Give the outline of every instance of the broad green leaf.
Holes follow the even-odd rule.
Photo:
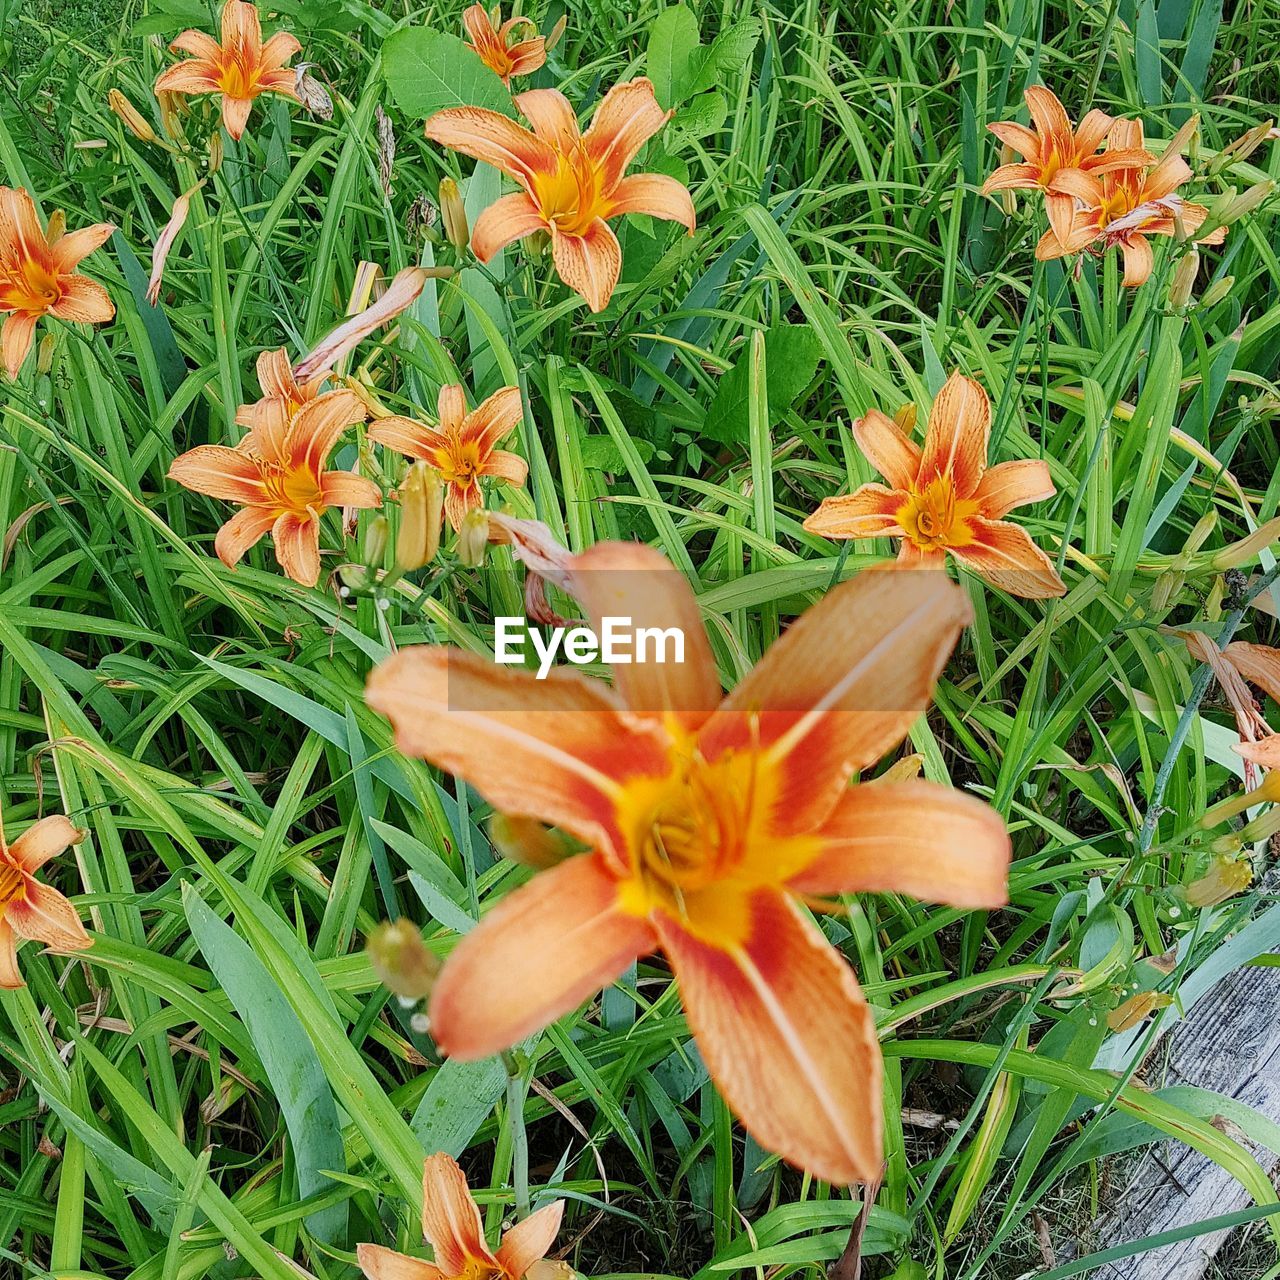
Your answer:
[[[781,324],[768,331],[765,337],[767,381],[770,419],[774,423],[812,380],[822,353],[822,345],[812,330],[806,326]],[[745,349],[734,367],[722,377],[703,424],[702,434],[721,443],[742,443],[747,439],[749,424],[749,398],[750,374]]]
[[[694,63],[700,47],[698,23],[693,11],[684,5],[675,5],[662,11],[651,25],[646,55],[646,66],[660,105],[667,109],[672,108],[690,94],[700,66]]]
[[[396,32],[383,45],[383,74],[397,106],[411,117],[424,120],[440,110],[455,107],[479,107],[510,116],[514,114],[511,97],[496,74],[482,62],[477,53],[458,36],[421,27],[409,27]]]

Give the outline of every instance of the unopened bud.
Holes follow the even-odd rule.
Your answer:
[[[557,21],[545,41],[544,49],[547,54],[551,53],[562,39],[567,27],[567,14],[563,14]]]
[[[1209,165],[1208,171],[1211,176],[1215,176],[1230,165],[1245,160],[1263,143],[1275,134],[1274,121],[1268,120],[1248,130],[1222,150]]]
[[[1207,288],[1199,300],[1199,309],[1204,310],[1211,309],[1227,297],[1234,288],[1234,276],[1226,276],[1216,281]]]
[[[224,157],[224,145],[221,130],[210,135],[208,154],[208,174],[213,175],[219,173]]]
[[[894,420],[898,427],[909,436],[912,432],[916,423],[918,410],[915,402],[906,402],[895,413]]]
[[[182,139],[181,115],[184,105],[182,95],[169,91],[161,91],[156,94],[159,106],[161,126],[166,136],[175,141]]]
[[[495,813],[489,823],[489,836],[494,848],[504,857],[521,865],[540,870],[551,868],[579,851],[580,847],[568,837],[534,819]]]
[[[460,561],[468,568],[479,568],[483,563],[488,543],[489,525],[488,512],[482,508],[474,508],[465,515],[458,530],[457,545],[457,553]]]
[[[1151,597],[1151,608],[1153,613],[1162,614],[1166,612],[1182,591],[1185,585],[1186,575],[1184,571],[1170,569],[1160,574],[1154,584]]]
[[[1252,870],[1247,861],[1220,855],[1213,859],[1206,874],[1188,884],[1184,891],[1186,899],[1191,906],[1198,908],[1215,906],[1247,889],[1253,881]]]
[[[363,563],[371,569],[379,569],[383,560],[388,540],[388,521],[384,515],[378,514],[369,523],[365,532],[362,553]]]
[[[386,922],[379,924],[367,938],[366,949],[372,968],[382,983],[395,995],[406,1001],[418,1001],[429,995],[441,968],[441,961],[426,948],[417,925],[402,917],[393,924]]]
[[[1179,261],[1169,288],[1168,301],[1170,308],[1176,311],[1180,311],[1188,306],[1199,268],[1200,260],[1198,251],[1193,247],[1185,253]]]
[[[1280,538],[1280,517],[1276,517],[1262,525],[1250,535],[1215,552],[1210,558],[1210,568],[1219,571],[1240,567],[1251,562]]]
[[[401,518],[395,546],[395,566],[403,572],[416,570],[431,561],[438,550],[443,517],[444,487],[438,472],[425,462],[416,462],[411,467],[399,491]]]
[[[108,92],[108,104],[110,109],[136,138],[144,142],[155,142],[157,137],[151,125],[121,90],[113,88]]]
[[[37,351],[37,373],[41,375],[47,375],[51,369],[53,356],[57,340],[55,334],[49,333],[42,338]]]
[[[446,236],[451,244],[460,252],[465,251],[469,241],[469,230],[467,217],[462,197],[456,182],[450,176],[441,180],[439,191],[439,204]]]
[[[1220,215],[1221,224],[1229,226],[1255,210],[1273,195],[1276,184],[1270,179],[1253,185],[1230,201]]]

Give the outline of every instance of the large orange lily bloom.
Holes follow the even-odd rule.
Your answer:
[[[660,109],[650,80],[641,78],[613,86],[597,107],[590,127],[582,134],[568,100],[556,90],[532,90],[516,96],[515,104],[532,125],[532,133],[499,113],[476,108],[450,108],[437,113],[426,122],[426,137],[496,167],[514,179],[523,190],[500,198],[477,218],[471,241],[473,252],[485,263],[507,244],[541,230],[550,232],[554,265],[564,283],[584,297],[594,313],[606,307],[620,275],[622,250],[607,220],[631,212],[682,223],[692,234],[696,219],[689,191],[670,176],[647,173],[623,176],[645,142],[661,130],[673,112]]]
[[[465,1174],[453,1158],[442,1152],[428,1157],[424,1164],[423,1234],[434,1250],[435,1265],[374,1244],[362,1243],[357,1247],[357,1261],[368,1280],[521,1280],[539,1280],[539,1270],[558,1233],[563,1213],[564,1201],[552,1202],[512,1226],[503,1236],[497,1249],[491,1251],[485,1240],[480,1212],[470,1193]]]
[[[284,401],[289,417],[320,394],[327,375],[322,373],[310,379],[297,380],[285,348],[261,351],[256,364],[256,371],[262,395],[259,401],[238,407],[235,419],[237,424],[252,429],[264,422],[264,415],[275,412],[269,407],[272,401]]]
[[[546,61],[545,39],[537,35],[521,40],[513,39],[513,32],[522,25],[537,29],[532,20],[526,17],[511,17],[496,28],[484,4],[474,4],[464,11],[462,20],[472,46],[485,64],[499,76],[509,89],[512,77],[529,75],[543,66]]]
[[[984,390],[974,381],[957,373],[948,379],[932,405],[923,449],[908,438],[892,419],[873,409],[853,424],[854,439],[865,456],[882,472],[891,487],[871,482],[848,495],[828,498],[804,522],[805,531],[836,539],[891,537],[902,539],[898,561],[910,565],[940,567],[948,553],[972,572],[1013,594],[1027,598],[1060,597],[1066,589],[1051,561],[1021,527],[1001,518],[1013,509],[1051,497],[1056,492],[1045,462],[1019,459],[987,468],[992,407]]]
[[[203,31],[184,30],[169,47],[194,56],[163,71],[156,80],[155,91],[195,95],[218,93],[222,95],[222,119],[228,134],[238,141],[243,135],[254,100],[263,93],[274,92],[297,100],[295,73],[286,64],[302,47],[293,34],[279,31],[263,43],[257,6],[244,0],[227,0],[221,15],[221,44]]]
[[[994,908],[1005,902],[1009,843],[1002,821],[987,804],[921,779],[849,787],[850,778],[899,743],[929,702],[932,687],[971,612],[965,594],[941,573],[875,570],[838,587],[792,625],[737,688],[724,698],[697,602],[688,584],[656,550],[636,544],[601,543],[568,561],[571,585],[598,634],[605,618],[630,617],[635,628],[680,628],[684,637],[684,662],[637,662],[614,667],[614,687],[561,667],[544,679],[444,646],[406,649],[377,667],[368,681],[367,701],[392,720],[399,748],[465,778],[499,813],[550,823],[589,845],[590,852],[571,857],[503,898],[447,959],[428,1008],[433,1034],[442,1052],[467,1060],[496,1053],[570,1011],[641,956],[660,948],[672,965],[688,1020],[710,1073],[745,1126],[764,1146],[830,1182],[871,1181],[881,1171],[881,1061],[873,1017],[850,968],[801,908],[812,895],[894,891],[965,908]]]
[[[1180,153],[1182,143],[1176,138],[1152,168],[1125,167],[1094,174],[1082,174],[1071,181],[1072,190],[1080,203],[1064,236],[1052,228],[1039,242],[1035,255],[1044,261],[1080,252],[1096,244],[1103,250],[1119,246],[1124,262],[1123,285],[1133,288],[1144,283],[1150,276],[1155,262],[1149,235],[1175,235],[1179,224],[1192,237],[1210,214],[1206,206],[1184,200],[1175,191],[1194,175]],[[1143,127],[1140,121],[1122,120],[1114,124],[1105,156],[1115,151],[1126,155],[1143,145]],[[1200,239],[1199,243],[1218,244],[1225,238],[1226,228],[1221,226]]]
[[[44,864],[84,838],[86,833],[60,814],[37,821],[9,846],[0,827],[0,988],[15,989],[25,985],[17,965],[16,947],[19,940],[35,940],[58,951],[80,951],[92,945],[73,906],[59,891],[36,880],[35,874]]]
[[[230,569],[268,532],[272,533],[277,559],[286,575],[304,586],[314,586],[320,577],[319,524],[322,513],[330,507],[374,508],[381,505],[381,494],[373,481],[346,471],[324,470],[327,459],[345,428],[365,419],[364,403],[344,388],[322,394],[291,413],[287,401],[278,398],[259,403],[260,418],[236,448],[216,445],[197,446],[175,459],[167,475],[188,488],[244,507],[221,527],[214,542],[217,555]]]
[[[392,416],[378,419],[368,430],[369,438],[416,459],[427,462],[439,472],[446,487],[445,510],[452,528],[459,529],[468,511],[484,505],[480,479],[487,476],[522,487],[528,472],[527,462],[517,454],[495,447],[521,421],[523,411],[519,388],[506,386],[488,397],[477,409],[467,412],[463,387],[456,384],[441,387],[438,397],[439,426],[434,428],[406,417]]]
[[[1014,122],[989,123],[988,128],[1001,141],[1024,157],[1023,162],[1004,165],[995,170],[982,186],[983,195],[1002,190],[1037,189],[1043,191],[1049,223],[1060,237],[1067,236],[1075,210],[1076,186],[1081,175],[1152,163],[1153,157],[1142,148],[1141,140],[1133,147],[1096,154],[1113,124],[1113,118],[1101,110],[1091,109],[1076,128],[1056,95],[1043,86],[1028,86],[1023,95],[1032,119],[1032,129]]]
[[[25,189],[0,187],[0,313],[6,316],[0,335],[4,364],[10,379],[16,378],[30,350],[37,321],[47,314],[62,320],[89,323],[104,323],[114,316],[114,306],[104,287],[73,271],[84,257],[99,248],[116,228],[110,223],[95,224],[67,234],[64,214],[56,211],[50,218],[47,232],[41,226],[32,198]]]

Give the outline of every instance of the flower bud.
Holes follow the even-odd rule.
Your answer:
[[[441,180],[439,191],[439,204],[446,236],[451,244],[460,252],[465,251],[469,241],[469,230],[467,217],[462,197],[456,182],[450,176]]]
[[[1246,860],[1219,855],[1214,857],[1206,874],[1188,884],[1184,890],[1186,899],[1192,907],[1201,908],[1215,906],[1247,889],[1253,881],[1252,870]]]
[[[182,95],[169,91],[161,91],[157,93],[161,125],[165,135],[174,140],[182,139],[181,115],[184,105]]]
[[[155,142],[157,137],[150,123],[141,114],[121,90],[113,88],[108,92],[108,104],[110,109],[136,138],[144,142]]]
[[[906,402],[895,412],[894,419],[897,426],[908,436],[912,433],[917,419],[918,408],[914,402]]]
[[[372,968],[384,986],[404,1001],[418,1001],[429,995],[441,968],[441,961],[426,948],[418,927],[405,917],[393,923],[382,922],[367,936],[366,949]]]
[[[504,857],[521,865],[540,870],[547,869],[561,862],[578,851],[578,846],[567,836],[533,819],[495,813],[489,823],[489,836],[494,848]]]
[[[1206,310],[1214,307],[1230,294],[1234,286],[1234,276],[1226,276],[1216,281],[1207,288],[1199,300],[1199,309]]]
[[[1271,179],[1255,184],[1229,202],[1220,215],[1221,224],[1229,226],[1255,210],[1273,194],[1276,185]]]
[[[1274,120],[1268,120],[1248,130],[1222,150],[1211,162],[1207,170],[1211,176],[1215,176],[1234,163],[1243,162],[1264,142],[1275,135]]]
[[[1188,307],[1199,268],[1200,260],[1198,251],[1193,247],[1181,257],[1175,270],[1168,294],[1168,305],[1176,312]]]
[[[1131,1029],[1140,1023],[1155,1010],[1167,1007],[1172,1003],[1172,996],[1166,993],[1154,992],[1140,992],[1130,997],[1107,1015],[1107,1025],[1112,1032],[1121,1032]]]
[[[1186,574],[1181,570],[1170,569],[1163,572],[1158,576],[1152,589],[1151,602],[1151,611],[1155,614],[1164,614],[1180,594],[1185,586]]]
[[[380,567],[383,560],[388,540],[388,521],[384,515],[378,513],[368,524],[365,534],[362,553],[362,558],[366,566],[372,569]]]
[[[53,356],[56,347],[57,339],[53,333],[48,333],[42,338],[37,351],[37,373],[41,375],[48,375],[51,369]]]
[[[208,172],[211,176],[217,174],[221,167],[224,156],[224,149],[223,136],[221,130],[210,135],[208,153]]]
[[[408,572],[422,567],[435,557],[439,545],[443,515],[444,487],[438,472],[425,462],[416,462],[411,466],[398,494],[401,511],[401,519],[395,547],[395,563],[400,572]]]
[[[1240,567],[1251,562],[1264,550],[1270,546],[1280,538],[1280,517],[1276,517],[1261,526],[1247,537],[1222,548],[1211,555],[1209,562],[1212,569],[1219,571]]]
[[[483,564],[488,542],[489,526],[488,513],[482,508],[475,508],[465,515],[458,531],[457,544],[457,553],[461,562],[468,568],[478,568]]]
[[[548,55],[556,48],[565,33],[567,26],[567,14],[563,14],[557,21],[545,41],[544,50]]]

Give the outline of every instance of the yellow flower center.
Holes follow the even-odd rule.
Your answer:
[[[950,477],[940,476],[931,481],[922,489],[911,488],[908,499],[896,512],[896,519],[908,538],[922,550],[968,545],[974,540],[968,520],[978,511],[978,502],[957,498]]]
[[[35,257],[25,257],[20,259],[12,259],[0,266],[0,309],[39,315],[47,311],[61,299],[62,291],[58,276],[51,266]]]
[[[608,206],[601,191],[600,176],[589,160],[584,149],[579,144],[571,154],[560,154],[555,174],[535,175],[533,196],[544,218],[567,235],[583,235],[598,217],[605,217]]]
[[[236,47],[225,50],[218,69],[218,80],[221,91],[229,97],[242,99],[255,97],[262,92],[258,82],[260,69],[257,60],[253,59],[247,49]]]
[[[435,465],[444,483],[468,488],[476,481],[482,465],[478,443],[474,441],[463,443],[456,443],[447,448],[437,449]]]
[[[315,474],[302,467],[287,468],[277,463],[261,462],[264,480],[272,504],[282,510],[301,516],[322,510],[324,505],[318,479]]]
[[[4,907],[15,901],[20,901],[25,895],[25,875],[19,867],[10,862],[0,861],[0,907]]]

